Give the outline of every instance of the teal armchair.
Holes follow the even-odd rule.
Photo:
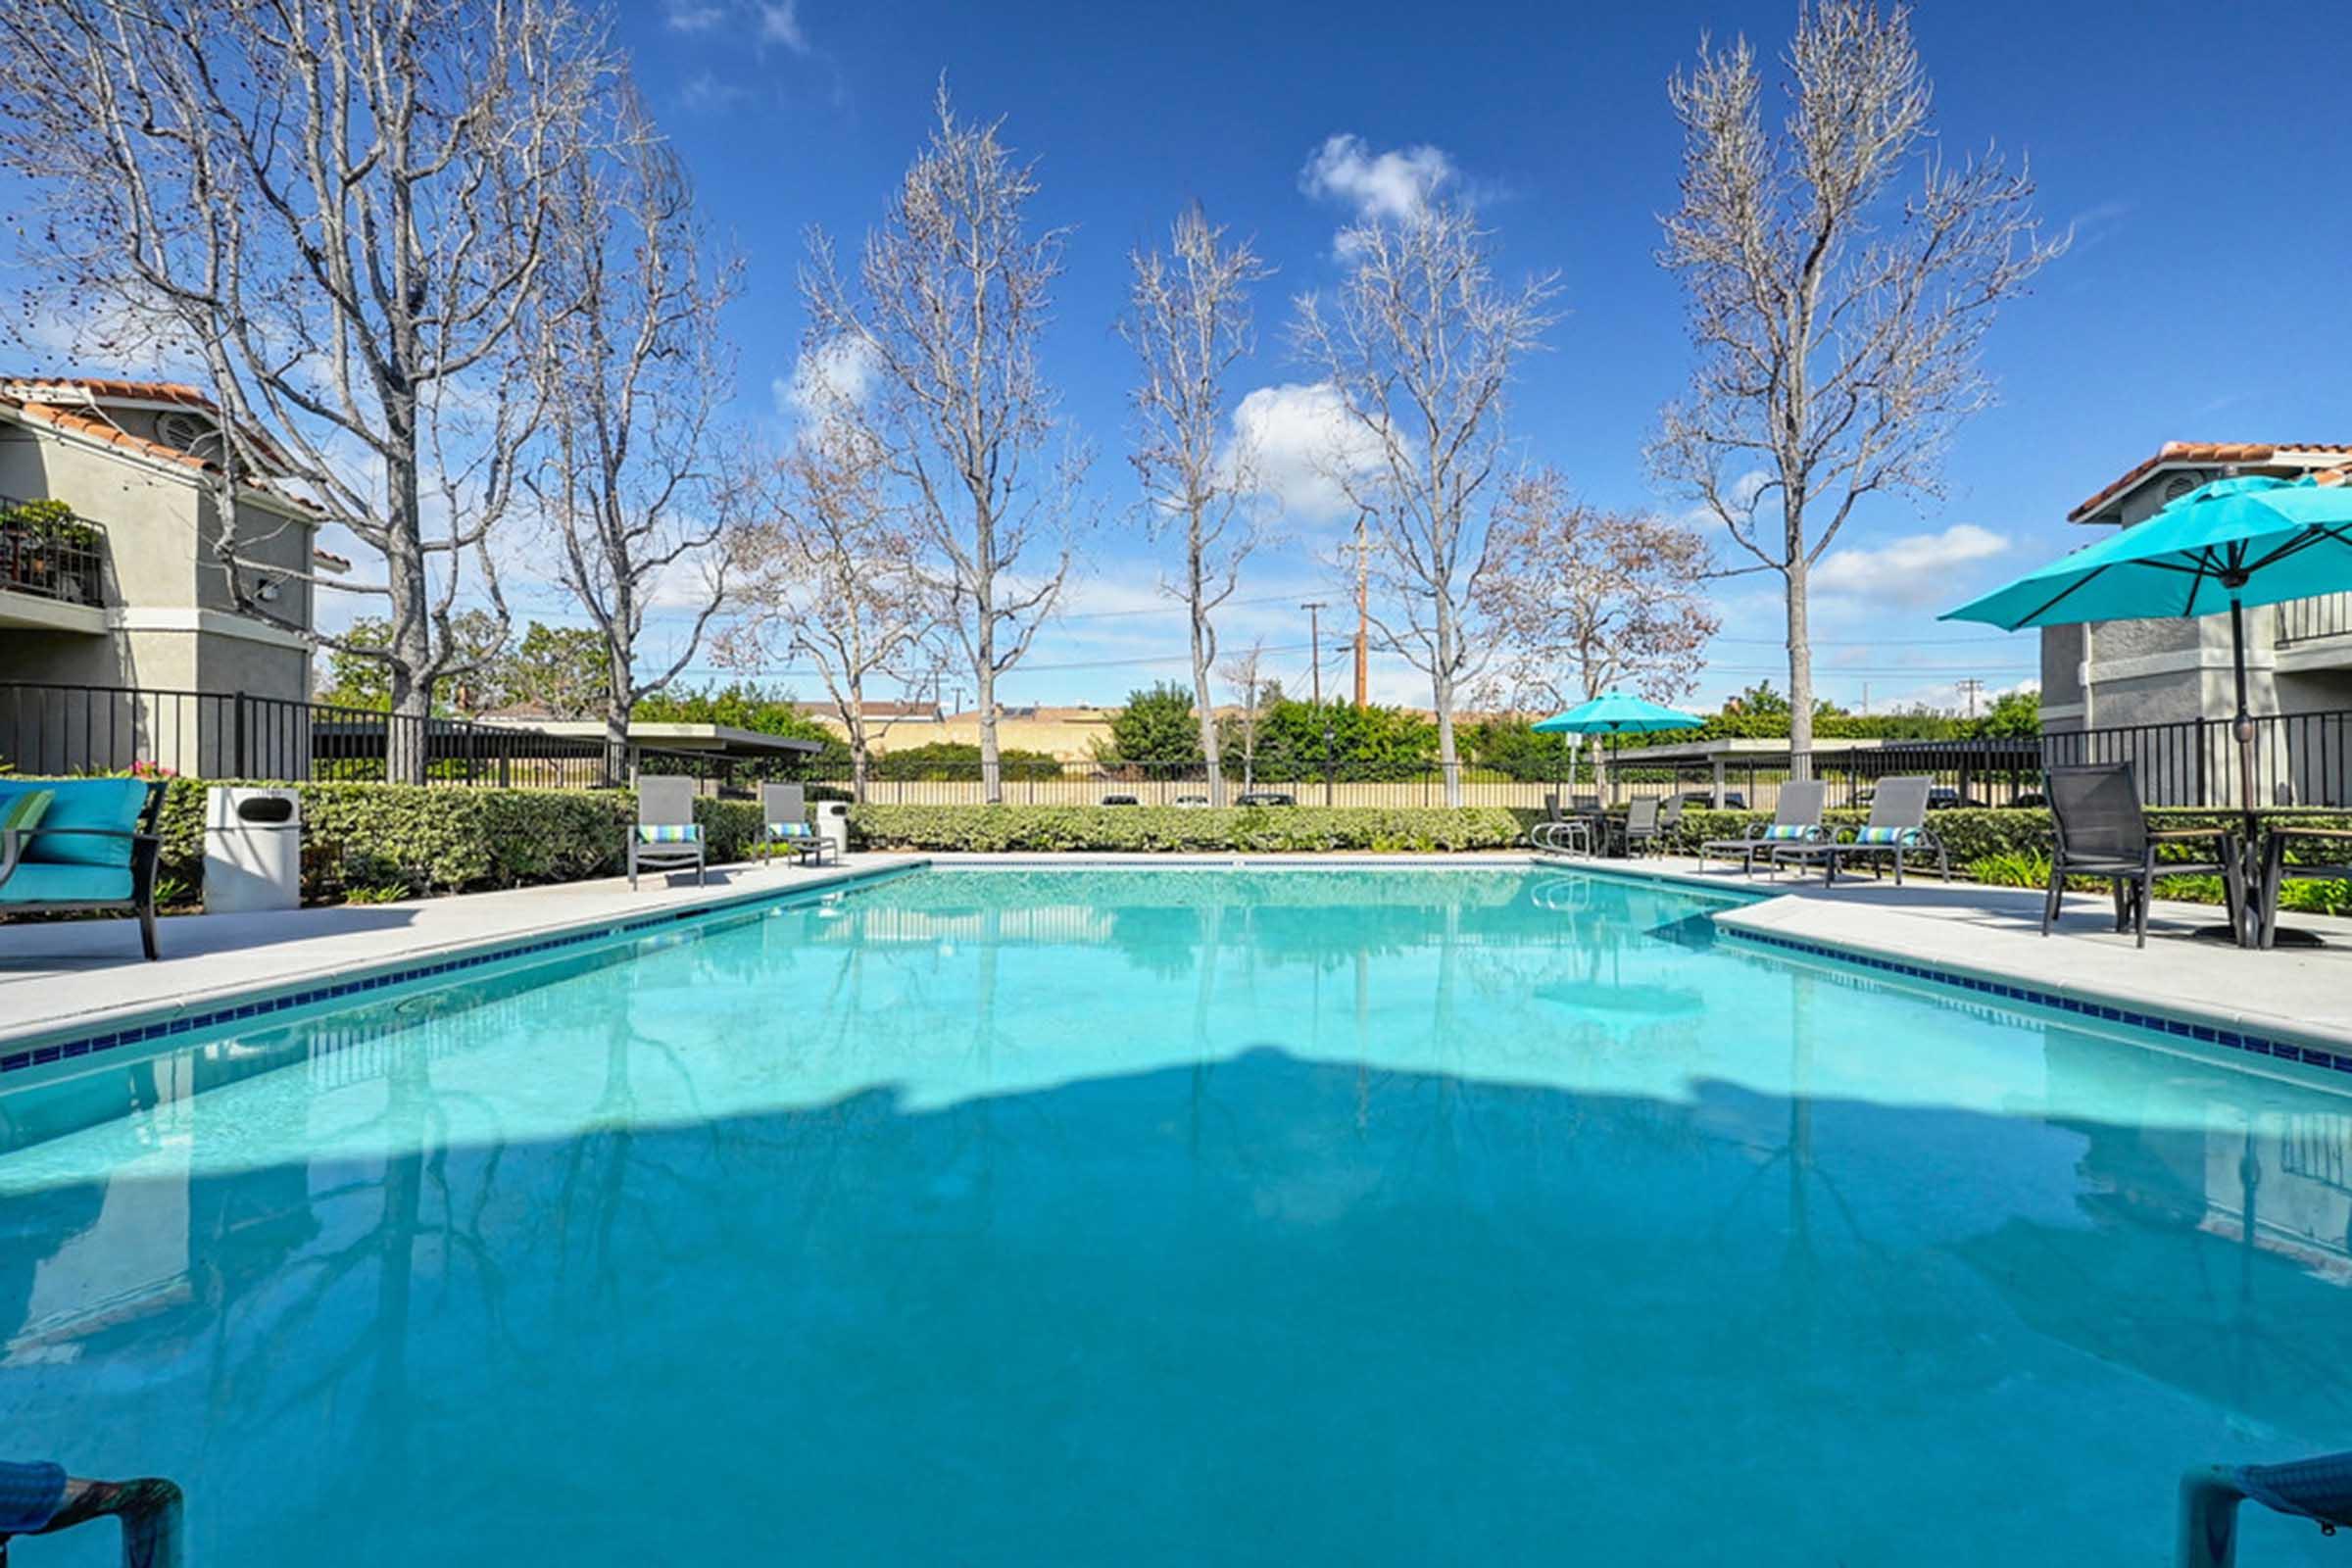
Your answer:
[[[51,799],[27,826],[0,826],[0,914],[120,910],[137,915],[145,958],[157,959],[154,897],[160,841],[156,828],[166,789],[162,782],[130,778],[0,781],[0,822],[8,822],[26,796],[46,792]]]

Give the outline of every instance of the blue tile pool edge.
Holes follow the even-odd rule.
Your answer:
[[[2176,1040],[2182,1040],[2352,1076],[2352,1048],[2323,1046],[2140,1009],[2091,997],[2069,995],[1949,968],[1883,956],[1860,948],[1840,947],[1718,923],[1721,936],[1813,958],[1858,966],[2013,1004],[2040,1007]]]
[[[127,1047],[148,1046],[227,1024],[325,1004],[504,962],[539,956],[600,943],[627,941],[691,922],[756,907],[783,907],[921,870],[922,861],[846,873],[819,883],[759,890],[639,916],[602,918],[545,933],[497,938],[418,959],[353,968],[336,978],[266,986],[216,998],[185,1009],[166,1005],[113,1021],[107,1027],[68,1026],[11,1041],[0,1052],[0,1077],[80,1059]]]

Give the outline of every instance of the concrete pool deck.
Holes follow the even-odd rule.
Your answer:
[[[825,868],[741,863],[710,867],[709,885],[697,888],[691,876],[644,877],[634,893],[624,877],[374,905],[323,906],[259,913],[180,915],[158,922],[159,959],[141,958],[136,924],[125,917],[0,925],[0,1045],[66,1032],[99,1031],[122,1019],[169,1010],[199,1011],[220,999],[429,961],[452,953],[835,884],[923,862],[919,856],[858,854]]]
[[[466,896],[256,914],[175,916],[160,924],[161,960],[139,958],[135,926],[125,919],[0,924],[0,1044],[105,1030],[118,1020],[174,1011],[201,1012],[219,1000],[434,961],[438,956],[826,886],[913,865],[1068,867],[1110,864],[1174,867],[1545,867],[1649,879],[1757,898],[1713,917],[1731,935],[1912,964],[2028,989],[2342,1050],[2352,1047],[2352,920],[2295,915],[2288,922],[2323,936],[2321,948],[2251,953],[2189,934],[2218,916],[2210,906],[2158,904],[2144,953],[2112,929],[2112,907],[2103,897],[2074,895],[2053,937],[2038,936],[2040,896],[2033,891],[1913,879],[1898,890],[1891,881],[1744,878],[1735,869],[1673,858],[1594,862],[1509,853],[1453,856],[1016,855],[852,855],[838,867],[715,866],[705,889],[682,877],[631,892],[621,878]]]
[[[2250,951],[2193,934],[2224,919],[2216,906],[2160,902],[2151,906],[2146,950],[2116,930],[2108,896],[2071,893],[2050,938],[2039,936],[2042,895],[2037,891],[1911,877],[1898,889],[1890,879],[1842,877],[1835,888],[1791,876],[1747,878],[1717,860],[1702,871],[1691,858],[1597,862],[1604,874],[1633,874],[1685,884],[1770,896],[1714,917],[1727,931],[1925,966],[2020,987],[2342,1050],[2352,1044],[2352,919],[2290,913],[2281,924],[2314,933],[2322,947]],[[1545,863],[1566,866],[1592,862],[1546,859]]]

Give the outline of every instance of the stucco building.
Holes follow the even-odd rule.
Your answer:
[[[175,383],[81,378],[0,378],[0,755],[24,764],[86,765],[87,760],[220,766],[236,723],[309,698],[311,655],[302,630],[311,626],[317,578],[349,565],[317,548],[318,514],[263,479],[226,494],[220,411],[204,391]],[[233,567],[221,554],[223,508],[231,506],[238,549]]]

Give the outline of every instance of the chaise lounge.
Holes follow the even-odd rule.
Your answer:
[[[166,790],[163,782],[134,778],[14,780],[0,784],[0,914],[126,911],[137,916],[145,958],[157,959],[154,895],[160,841],[156,828]]]
[[[1780,845],[1814,842],[1828,837],[1821,821],[1827,787],[1819,781],[1787,783],[1781,787],[1773,820],[1769,823],[1752,823],[1740,837],[1702,841],[1698,858],[1701,871],[1710,856],[1740,860],[1743,874],[1751,877],[1758,855],[1768,856]]]
[[[694,818],[695,780],[682,776],[641,776],[637,785],[638,816],[628,844],[627,870],[630,889],[636,890],[641,868],[658,870],[665,876],[671,870],[693,868],[700,886],[707,881],[706,847],[702,829]]]
[[[1948,852],[1940,839],[1926,827],[1928,805],[1935,782],[1929,775],[1883,778],[1875,789],[1868,822],[1860,828],[1842,830],[1852,837],[1833,837],[1774,847],[1771,860],[1776,874],[1782,863],[1822,864],[1827,884],[1836,885],[1843,862],[1868,859],[1875,877],[1880,871],[1880,858],[1891,858],[1896,886],[1902,886],[1905,855],[1934,853],[1941,879],[1949,881]]]

